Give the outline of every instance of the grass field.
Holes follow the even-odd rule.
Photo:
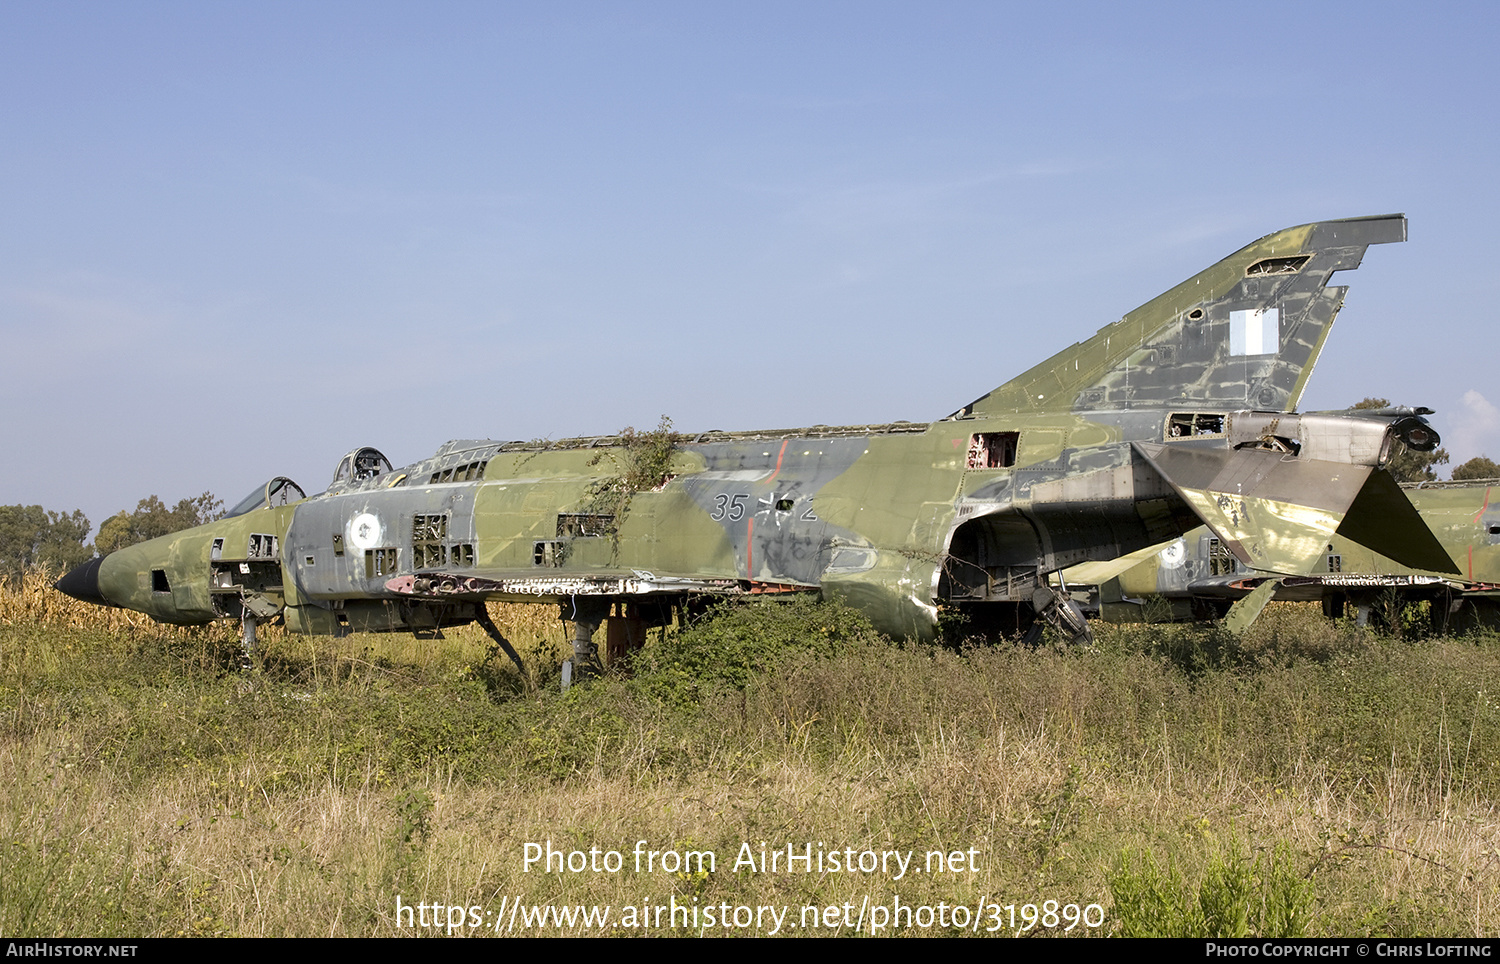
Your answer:
[[[259,671],[242,674],[231,628],[172,630],[70,602],[33,581],[0,594],[0,934],[11,936],[586,934],[1119,934],[1494,935],[1500,931],[1500,638],[1406,639],[1370,634],[1295,606],[1273,606],[1244,639],[1194,627],[1099,627],[1099,645],[1087,650],[902,646],[878,638],[856,613],[806,601],[748,606],[653,640],[624,673],[571,690],[530,692],[478,631],[437,641],[398,636],[297,637],[264,630]],[[552,676],[567,633],[547,607],[490,607],[530,664]],[[608,910],[607,920],[570,918],[574,906]],[[565,855],[545,869],[546,846]]]

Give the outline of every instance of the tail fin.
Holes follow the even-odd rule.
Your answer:
[[[1093,338],[1070,347],[970,404],[955,415],[1168,407],[1190,399],[1195,407],[1289,411],[1295,408],[1348,289],[1327,286],[1334,271],[1357,269],[1368,245],[1406,240],[1405,215],[1392,215],[1317,222],[1279,231],[1256,241],[1100,330]]]

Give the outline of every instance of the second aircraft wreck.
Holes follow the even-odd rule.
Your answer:
[[[1345,294],[1331,276],[1358,267],[1369,245],[1406,239],[1403,215],[1308,223],[1263,237],[940,421],[750,432],[592,437],[547,443],[451,441],[425,461],[395,469],[373,448],[350,453],[325,493],[309,498],[285,478],[272,481],[223,520],[111,553],[64,576],[57,588],[81,599],[130,608],[173,623],[281,618],[295,632],[426,630],[477,620],[493,633],[484,601],[556,601],[576,624],[575,661],[594,661],[592,635],[615,604],[650,623],[684,600],[741,594],[816,591],[859,608],[889,635],[925,638],[935,634],[939,606],[963,612],[974,629],[1015,632],[1046,622],[1073,639],[1088,638],[1084,617],[1066,594],[1049,589],[1048,574],[1088,561],[1114,559],[1207,525],[1233,557],[1255,571],[1298,576],[1315,568],[1335,532],[1413,567],[1447,572],[1452,563],[1384,468],[1398,443],[1429,451],[1439,440],[1420,412],[1294,413]]]
[[[1251,569],[1237,560],[1205,526],[1182,538],[1108,562],[1088,562],[1058,574],[1054,582],[1067,585],[1075,598],[1084,597],[1083,607],[1109,621],[1130,622],[1230,618],[1230,628],[1241,628],[1267,600],[1320,602],[1329,617],[1351,616],[1362,626],[1373,617],[1387,622],[1406,605],[1427,601],[1432,628],[1441,633],[1500,626],[1500,484],[1500,480],[1403,483],[1400,488],[1445,549],[1452,564],[1450,573],[1427,572],[1390,560],[1339,534],[1326,545],[1326,553],[1309,572],[1291,577]]]

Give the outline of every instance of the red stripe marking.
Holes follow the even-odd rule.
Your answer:
[[[781,470],[783,456],[789,440],[784,439],[780,450],[778,456],[776,467],[771,476],[766,479],[765,482],[770,482],[778,475]]]
[[[1487,486],[1486,489],[1484,502],[1480,510],[1473,519],[1474,524],[1480,524],[1482,517],[1487,509],[1490,495],[1490,487]],[[1472,562],[1472,554],[1473,548],[1472,544],[1468,548],[1468,573],[1470,582],[1474,581]]]

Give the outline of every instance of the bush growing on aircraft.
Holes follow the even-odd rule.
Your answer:
[[[596,483],[593,497],[587,508],[588,513],[622,516],[628,511],[631,498],[635,493],[660,488],[672,478],[671,463],[679,442],[683,437],[673,431],[671,419],[663,414],[657,427],[651,430],[639,430],[628,426],[619,433],[621,442],[619,448],[595,457],[589,465],[597,464],[609,454],[619,474]]]

